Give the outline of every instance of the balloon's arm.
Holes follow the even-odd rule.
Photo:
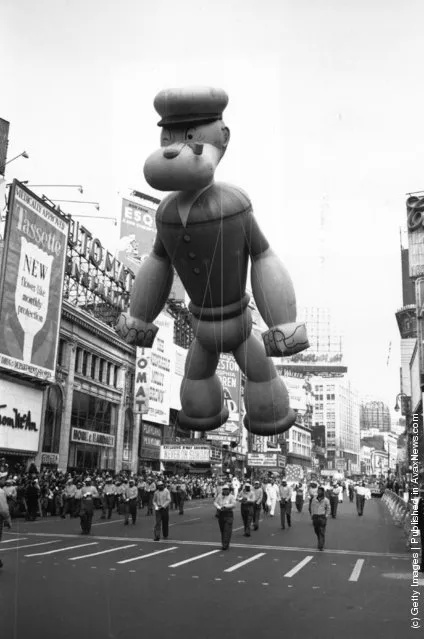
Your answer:
[[[118,319],[116,330],[128,343],[148,348],[152,345],[158,329],[153,323],[163,308],[169,296],[173,281],[173,268],[169,257],[158,237],[152,251],[140,267],[135,279],[131,293],[131,297],[129,313],[122,313]]]

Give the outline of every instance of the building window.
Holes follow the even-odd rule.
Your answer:
[[[82,368],[82,373],[85,377],[86,376],[88,371],[87,372],[89,354],[87,351],[83,351]]]
[[[63,396],[60,387],[56,385],[52,385],[49,389],[47,395],[46,409],[44,421],[43,452],[59,453],[60,445],[60,438],[63,400]]]
[[[105,361],[102,359],[100,359],[99,362],[99,381],[103,383],[104,381],[104,377]]]
[[[59,341],[58,351],[57,362],[58,365],[62,366],[64,365],[66,350],[66,344],[65,340],[61,339]]]
[[[75,363],[75,372],[79,372],[80,370],[81,361],[82,355],[82,350],[81,348],[77,348],[76,350]]]
[[[116,389],[117,388],[118,382],[118,374],[119,368],[120,367],[116,366],[114,368],[114,376],[113,385]]]
[[[92,379],[96,379],[96,369],[97,357],[93,355],[92,354],[91,361],[91,377]]]

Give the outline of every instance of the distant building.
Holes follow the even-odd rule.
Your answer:
[[[390,432],[391,428],[391,421],[390,412],[388,406],[381,401],[369,401],[361,405],[361,431],[373,428],[383,432]]]

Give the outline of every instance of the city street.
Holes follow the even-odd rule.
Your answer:
[[[65,520],[54,518],[33,522],[15,521],[12,532],[7,530],[0,545],[0,556],[4,563],[0,576],[0,600],[1,638],[20,639],[25,637],[97,639],[128,639],[142,633],[150,639],[172,636],[186,639],[239,636],[251,639],[261,633],[279,632],[290,637],[342,638],[410,636],[411,563],[400,529],[394,526],[380,500],[374,499],[366,503],[364,517],[358,517],[353,503],[340,503],[337,519],[328,519],[325,552],[317,552],[315,537],[306,506],[301,514],[294,512],[290,529],[281,530],[278,507],[274,518],[266,516],[249,539],[244,536],[238,507],[235,517],[231,547],[227,552],[221,551],[219,531],[211,500],[187,502],[184,515],[171,511],[168,541],[153,542],[153,518],[139,510],[136,526],[125,526],[114,512],[112,520],[101,520],[97,510],[90,537],[80,536],[79,519]]]

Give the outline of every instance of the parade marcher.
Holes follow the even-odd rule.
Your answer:
[[[125,519],[124,524],[127,525],[129,524],[129,517],[131,514],[133,526],[136,522],[137,512],[137,508],[138,490],[135,484],[135,481],[132,477],[129,481],[128,487],[125,490],[124,495],[125,515]]]
[[[112,515],[112,513],[116,498],[116,487],[113,483],[111,476],[106,476],[105,483],[102,492],[102,518],[106,518],[106,510],[107,512],[107,518],[110,519]]]
[[[255,501],[255,493],[251,489],[250,483],[246,483],[244,487],[242,492],[237,499],[241,502],[241,514],[244,526],[244,536],[251,536],[251,526],[253,518],[254,507]]]
[[[295,500],[295,502],[296,508],[299,513],[302,512],[304,501],[304,488],[301,481],[300,483],[296,485],[295,490],[296,495]]]
[[[0,543],[2,539],[2,534],[4,524],[9,528],[11,528],[11,519],[8,505],[6,495],[4,491],[4,487],[8,472],[3,470],[0,474]],[[3,568],[3,563],[0,558],[0,568]]]
[[[230,493],[230,488],[229,484],[223,484],[221,493],[215,498],[214,505],[218,512],[218,519],[222,543],[222,550],[228,550],[231,539],[234,516],[234,509],[236,505],[236,501],[233,494]]]
[[[71,477],[67,482],[63,492],[63,511],[60,518],[66,518],[66,516],[69,512],[70,517],[74,517],[75,507],[75,494],[77,489]]]
[[[82,494],[83,483],[81,481],[77,481],[76,483],[75,504],[75,517],[80,517],[81,506]]]
[[[316,481],[311,481],[309,487],[308,491],[309,499],[309,504],[308,511],[309,509],[309,514],[311,514],[311,504],[313,497],[316,497],[318,493],[318,485]]]
[[[186,497],[186,484],[182,481],[178,480],[176,484],[176,504],[178,507],[179,511],[179,515],[183,515],[184,513],[184,505]]]
[[[259,481],[257,479],[254,483],[254,490],[255,498],[253,514],[253,528],[256,532],[259,528],[260,515],[262,506],[263,498],[263,490]]]
[[[25,493],[25,497],[27,505],[27,520],[31,521],[35,521],[38,513],[40,491],[37,480],[33,479],[29,484],[26,489]]]
[[[232,486],[233,494],[236,500],[237,500],[238,495],[241,485],[239,479],[236,477],[238,476],[234,476],[231,481]]]
[[[364,480],[363,482],[362,480],[361,484],[356,486],[356,502],[357,512],[359,516],[363,516],[364,507],[367,491]]]
[[[281,521],[281,528],[285,530],[285,521],[287,517],[287,521],[288,527],[291,527],[292,496],[292,488],[287,485],[286,479],[283,479],[280,487],[279,488],[280,515]]]
[[[17,489],[14,484],[12,479],[7,479],[5,485],[4,489],[3,489],[6,496],[7,502],[9,509],[10,517],[13,518],[17,510]]]
[[[177,482],[179,481],[179,477],[177,475],[175,478],[171,479],[170,486],[169,484],[169,489],[171,496],[171,501],[170,508],[172,511],[172,509],[176,510],[177,508]]]
[[[150,476],[147,481],[148,502],[147,509],[147,515],[153,515],[153,501],[154,495],[156,491],[156,485],[154,481],[152,476]]]
[[[92,485],[91,478],[87,476],[84,481],[84,485],[81,490],[81,497],[80,518],[82,533],[87,535],[91,532],[92,521],[94,510],[94,499],[98,497],[98,492],[96,487]]]
[[[353,483],[354,482],[350,481],[348,487],[349,502],[353,502],[354,498],[354,488]]]
[[[143,509],[146,501],[145,499],[146,491],[147,484],[144,478],[145,477],[139,477],[137,482],[138,496],[138,507],[139,509]]]
[[[424,572],[424,485],[422,485],[420,491],[420,498],[418,502],[417,508],[418,514],[418,519],[417,526],[420,531],[421,541],[421,557],[420,572]]]
[[[335,481],[332,486],[329,490],[329,498],[331,509],[331,514],[332,518],[336,518],[337,514],[337,510],[339,501],[339,494],[341,491],[341,489]]]
[[[157,489],[153,496],[153,506],[155,510],[156,521],[154,529],[154,541],[159,541],[160,537],[161,527],[164,540],[168,538],[169,512],[169,506],[171,502],[171,496],[169,490],[165,486],[163,481],[157,481]]]
[[[314,530],[318,540],[318,548],[321,552],[324,548],[325,540],[325,533],[328,514],[330,513],[331,508],[329,499],[325,496],[324,487],[318,487],[317,496],[312,497],[310,505],[310,509]]]
[[[279,498],[279,488],[276,484],[274,478],[271,478],[270,483],[268,483],[266,487],[267,499],[267,505],[269,509],[269,513],[272,518],[275,512],[276,505]]]

